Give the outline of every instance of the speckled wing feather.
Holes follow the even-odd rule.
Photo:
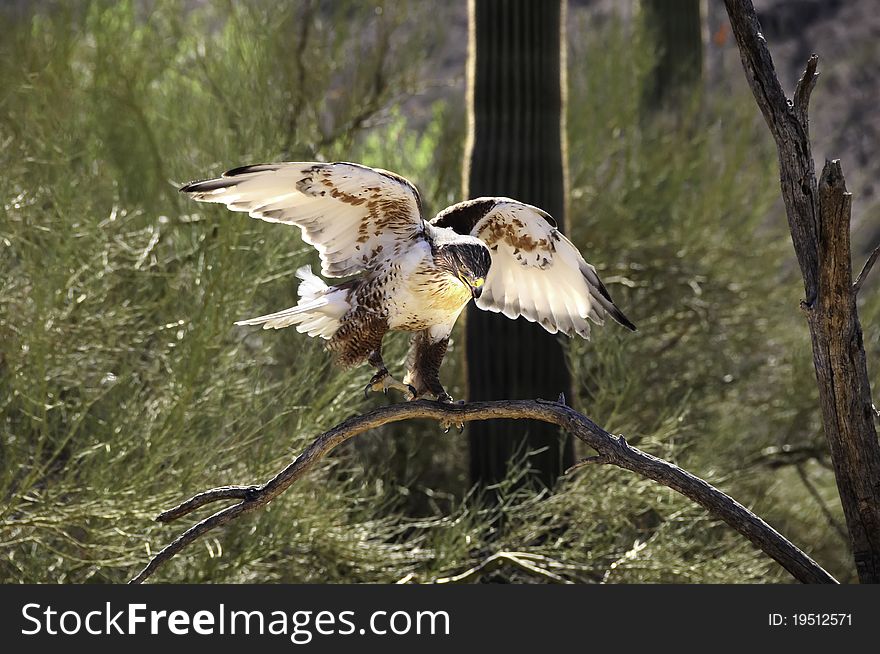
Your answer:
[[[409,181],[391,172],[350,163],[287,162],[246,166],[228,171],[219,178],[189,183],[180,190],[197,200],[225,204],[230,210],[246,212],[254,218],[295,225],[302,229],[303,240],[316,247],[321,257],[323,275],[331,277],[343,277],[373,268],[399,253],[406,243],[424,233],[419,192]]]
[[[551,216],[539,208],[506,198],[477,198],[449,207],[431,221],[433,226],[453,228],[458,233],[474,235],[484,241],[490,250],[492,264],[481,295],[475,302],[480,309],[501,313],[510,318],[524,317],[540,324],[550,333],[562,332],[569,335],[577,334],[589,339],[590,329],[589,320],[602,325],[606,313],[629,329],[636,330],[634,326],[615,305],[593,266],[586,262],[578,250],[557,228]]]

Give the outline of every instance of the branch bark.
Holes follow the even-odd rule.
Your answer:
[[[847,190],[839,161],[826,162],[821,178],[817,184],[809,137],[808,103],[817,78],[817,55],[812,55],[790,101],[780,85],[751,0],[724,0],[749,84],[776,143],[780,167],[780,182],[792,239],[804,281],[806,299],[802,304],[809,326],[825,434],[829,445],[859,579],[863,583],[880,583],[880,449],[875,428],[866,359],[855,297],[871,265],[866,266],[856,283],[852,283],[850,240],[851,197]]]
[[[738,502],[701,479],[675,465],[630,446],[622,436],[614,436],[586,417],[561,403],[541,400],[507,400],[451,405],[428,401],[418,401],[381,407],[363,415],[350,418],[320,435],[291,463],[270,480],[260,486],[227,486],[200,493],[157,517],[160,522],[173,521],[211,503],[233,499],[240,500],[192,526],[154,556],[147,566],[132,579],[130,583],[141,583],[187,546],[209,531],[263,506],[282,493],[335,447],[360,434],[389,423],[418,418],[433,419],[445,424],[495,419],[524,419],[537,420],[556,425],[584,442],[598,452],[601,462],[627,469],[675,490],[696,502],[740,533],[799,580],[806,583],[837,583],[833,577],[767,523]]]

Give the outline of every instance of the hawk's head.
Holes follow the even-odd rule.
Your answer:
[[[457,242],[448,243],[437,248],[435,260],[439,267],[445,270],[470,289],[473,298],[477,299],[480,295],[491,265],[491,257],[488,249],[481,240],[471,237],[461,236]]]

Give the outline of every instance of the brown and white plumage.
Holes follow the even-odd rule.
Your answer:
[[[472,199],[449,207],[431,221],[431,225],[452,228],[458,233],[472,235],[482,240],[490,249],[492,264],[483,291],[476,303],[480,309],[502,313],[511,320],[521,316],[542,325],[550,334],[559,332],[590,338],[589,320],[601,325],[607,312],[622,325],[634,330],[634,326],[615,305],[592,265],[588,264],[575,246],[558,230],[552,217],[539,208],[504,197]]]
[[[295,325],[298,331],[324,338],[341,363],[352,366],[366,359],[379,370],[367,389],[399,388],[416,397],[428,394],[449,400],[439,381],[439,369],[453,325],[469,300],[474,298],[479,308],[537,322],[550,332],[590,337],[589,319],[601,325],[606,314],[630,329],[636,329],[614,304],[593,268],[543,210],[508,198],[481,198],[452,205],[426,223],[417,188],[395,173],[350,163],[289,162],[240,167],[218,178],[190,183],[180,189],[200,201],[221,203],[259,219],[300,226],[304,242],[314,245],[320,255],[323,275],[330,277],[358,276],[331,287],[305,267],[298,270],[300,302],[294,307],[237,323],[275,329]],[[407,363],[406,387],[389,376],[381,357],[382,338],[389,329],[415,333]]]
[[[390,172],[350,163],[291,162],[246,166],[230,170],[217,179],[191,183],[180,189],[198,201],[224,203],[230,210],[247,212],[252,217],[267,221],[296,225],[302,229],[303,240],[317,249],[322,261],[322,273],[329,277],[343,277],[366,271],[399,254],[401,244],[424,232],[419,192],[410,182]]]

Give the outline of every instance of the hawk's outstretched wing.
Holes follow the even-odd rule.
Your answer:
[[[492,264],[481,295],[476,301],[478,308],[501,313],[510,318],[524,317],[540,324],[551,334],[560,331],[569,335],[578,334],[589,339],[590,328],[587,318],[602,325],[606,313],[632,331],[636,328],[615,305],[592,265],[588,264],[577,249],[557,228],[551,216],[539,208],[506,198],[479,198],[454,205],[444,210],[431,221],[432,226],[452,228],[457,232],[478,237],[489,247]]]
[[[407,241],[424,232],[419,192],[409,181],[391,172],[350,163],[287,162],[246,166],[228,171],[219,178],[189,183],[180,189],[199,201],[223,203],[231,210],[248,212],[250,216],[272,222],[288,223],[302,228],[303,240],[316,247],[321,257],[323,274],[330,277],[342,277],[373,268],[381,261],[395,256]]]

